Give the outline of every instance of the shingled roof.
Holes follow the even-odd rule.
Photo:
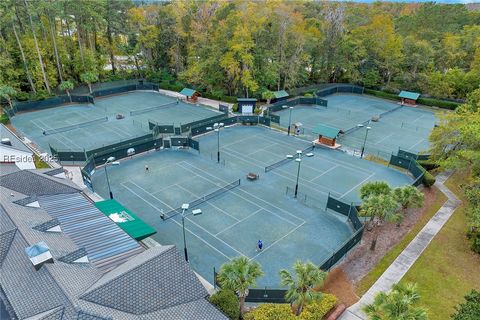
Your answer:
[[[91,320],[124,319],[128,320],[139,319],[183,319],[227,320],[225,316],[206,300],[207,293],[189,266],[182,258],[173,246],[161,247],[144,250],[107,270],[98,267],[90,257],[89,246],[80,244],[77,238],[71,236],[72,224],[58,213],[68,216],[78,214],[78,208],[84,207],[90,209],[90,218],[95,219],[95,209],[100,217],[122,232],[124,232],[100,212],[67,181],[37,172],[25,171],[21,174],[12,173],[2,177],[0,189],[0,299],[14,318],[23,319],[31,318],[40,319],[74,319]],[[25,253],[25,249],[39,242],[44,242],[48,247],[55,263],[44,264],[37,271]],[[28,179],[38,186],[26,186],[12,179]],[[48,232],[49,228],[60,224],[60,232]],[[40,206],[34,207],[26,205],[37,198]],[[59,206],[57,211],[52,210],[52,204]],[[97,228],[91,228],[95,234]]]

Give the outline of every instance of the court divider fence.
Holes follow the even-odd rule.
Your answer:
[[[363,94],[364,92],[364,87],[359,86],[350,84],[337,84],[324,88],[323,88],[315,92],[316,97],[324,97],[332,94],[339,93],[350,93]]]
[[[16,101],[13,102],[13,107],[5,109],[5,112],[9,118],[13,117],[16,113],[21,112],[39,110],[52,108],[60,106],[64,104],[73,102],[80,103],[88,103],[95,104],[95,97],[100,97],[108,95],[123,93],[138,90],[152,90],[159,91],[159,85],[139,80],[134,81],[129,81],[129,84],[123,84],[115,87],[94,89],[92,93],[84,92],[86,93],[80,93],[83,90],[77,90],[79,94],[63,95],[58,96],[36,101],[26,101],[22,102]],[[73,92],[75,92],[74,88]]]
[[[397,166],[408,170],[412,174],[415,179],[412,184],[414,186],[419,186],[423,181],[426,171],[416,160],[427,160],[429,157],[429,155],[423,154],[417,154],[400,149],[399,150],[396,155],[392,154],[390,159],[389,164]]]
[[[268,106],[268,114],[272,122],[280,123],[280,116],[274,114],[274,113],[282,110],[288,107],[291,107],[299,105],[317,105],[327,107],[328,103],[327,100],[316,97],[296,97],[289,99],[276,102]]]

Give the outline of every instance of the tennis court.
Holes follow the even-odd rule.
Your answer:
[[[201,209],[202,215],[186,217],[186,224],[189,259],[194,269],[209,281],[213,282],[213,268],[236,256],[243,255],[261,263],[266,275],[257,281],[260,286],[279,287],[278,270],[289,267],[298,259],[321,263],[346,240],[352,235],[353,229],[346,221],[346,217],[330,211],[325,212],[325,202],[329,192],[345,199],[359,199],[355,194],[359,186],[366,181],[377,179],[386,180],[395,185],[409,184],[412,180],[400,172],[346,155],[340,152],[321,150],[314,150],[315,156],[302,163],[300,186],[301,195],[308,195],[308,198],[296,199],[286,192],[287,187],[294,187],[296,174],[296,163],[292,162],[265,173],[265,166],[283,159],[285,155],[310,146],[308,142],[262,127],[236,126],[220,130],[221,162],[216,163],[217,135],[212,133],[199,138],[201,153],[187,150],[164,150],[121,162],[120,166],[112,166],[108,168],[110,182],[115,198],[159,232],[152,237],[162,244],[175,244],[181,251],[183,247],[180,207],[182,203],[192,203],[190,210]],[[109,195],[103,170],[97,169],[93,181],[96,192],[105,197]],[[246,174],[251,172],[260,174],[258,181],[246,180]],[[265,244],[262,252],[256,252],[256,241],[261,238]],[[169,219],[163,221],[160,217],[161,213]]]
[[[60,150],[87,150],[111,144],[147,134],[149,132],[148,119],[161,123],[181,125],[179,124],[204,119],[221,113],[203,106],[197,106],[178,101],[174,98],[165,96],[153,91],[133,91],[123,94],[113,95],[95,99],[95,105],[89,104],[73,104],[54,108],[19,114],[12,118],[12,123],[17,130],[34,142],[44,151],[49,152],[49,144]],[[144,110],[139,114],[130,115],[130,112],[139,111]],[[116,118],[117,113],[126,117],[122,119]]]
[[[392,152],[396,152],[399,147],[416,153],[429,148],[428,137],[436,121],[435,114],[430,111],[418,108],[402,107],[396,103],[364,95],[350,94],[335,94],[323,98],[328,100],[328,107],[318,106],[304,106],[300,105],[293,108],[291,112],[291,123],[301,122],[304,129],[302,137],[311,140],[319,137],[312,132],[314,127],[320,123],[346,131],[370,120],[375,116],[381,115],[379,122],[369,122],[372,129],[369,133],[369,137],[366,151],[377,156],[388,157]],[[366,129],[354,131],[343,136],[337,141],[341,144],[350,149],[360,150],[363,144]],[[280,126],[289,127],[290,109],[287,108],[276,113],[280,118]]]

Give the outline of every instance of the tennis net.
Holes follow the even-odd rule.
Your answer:
[[[404,105],[399,105],[401,106],[398,106],[394,108],[380,114],[379,115],[380,117],[384,117],[383,116],[398,110],[404,107],[402,106]]]
[[[51,129],[44,130],[43,133],[45,135],[49,135],[68,131],[80,128],[89,126],[95,124],[106,122],[108,121],[108,117],[106,116],[104,117],[89,121],[63,127]]]
[[[147,113],[156,110],[169,107],[179,103],[178,99],[177,101],[171,102],[164,104],[156,106],[146,108],[138,110],[130,111],[130,116],[132,116]]]
[[[221,195],[239,186],[240,186],[240,179],[237,180],[209,194],[203,196],[189,203],[190,207],[195,207],[203,203]],[[178,208],[170,211],[164,214],[163,220],[167,220],[174,217],[175,216],[182,213],[182,208]]]
[[[265,172],[268,172],[281,166],[293,160],[295,158],[285,158],[281,160],[266,167],[265,168]],[[315,146],[313,145],[302,150],[302,153],[306,153],[311,151],[314,150]]]

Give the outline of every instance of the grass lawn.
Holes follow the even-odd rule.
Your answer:
[[[403,239],[392,248],[364,278],[360,281],[356,287],[356,294],[361,297],[367,291],[408,245],[418,233],[445,202],[447,198],[442,192],[434,187],[431,187],[436,189],[436,196],[435,200],[430,207],[421,218]]]
[[[421,301],[424,307],[428,309],[429,318],[437,320],[449,319],[456,305],[463,300],[463,296],[473,288],[480,289],[480,255],[476,254],[470,250],[468,241],[465,236],[466,226],[466,219],[463,204],[455,212],[439,233],[435,237],[422,255],[408,272],[401,282],[413,282],[418,283],[419,291],[422,297]],[[459,185],[465,181],[466,176],[455,174],[445,183],[460,199],[465,200]]]
[[[36,168],[39,169],[47,168],[51,168],[48,164],[40,159],[40,157],[35,154],[33,155],[34,159],[34,163]]]

